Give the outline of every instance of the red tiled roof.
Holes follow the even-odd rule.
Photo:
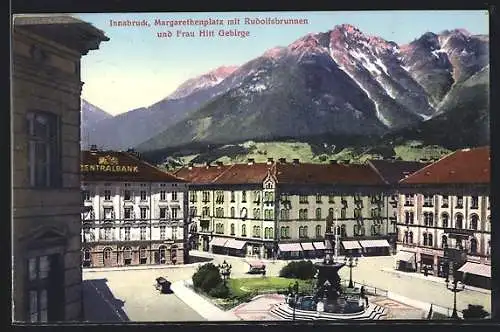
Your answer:
[[[276,176],[278,183],[303,184],[346,184],[379,185],[385,184],[382,179],[369,165],[349,164],[286,164],[278,163],[276,166]]]
[[[490,183],[490,151],[489,146],[471,149],[465,149],[454,152],[408,176],[407,178],[400,181],[401,184],[468,184],[472,183],[481,184]]]
[[[129,182],[187,182],[176,176],[162,170],[138,158],[130,153],[118,151],[81,151],[81,175],[83,181]],[[138,171],[121,171],[117,172],[103,171],[98,168],[92,170],[89,165],[106,165],[112,168],[116,167],[134,169]]]
[[[203,166],[183,167],[173,174],[188,181],[197,184],[207,184],[211,183],[219,176],[225,171],[229,169],[232,165],[224,165],[218,166],[211,165],[209,166]]]
[[[228,169],[218,177],[214,181],[215,184],[253,184],[262,183],[267,176],[268,172],[272,167],[272,164],[262,163],[253,163],[251,164],[235,164]]]

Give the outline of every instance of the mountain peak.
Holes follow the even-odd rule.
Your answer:
[[[239,68],[238,66],[221,66],[215,69],[214,69],[209,72],[194,78],[189,79],[179,86],[173,93],[169,95],[166,99],[179,99],[187,96],[201,89],[217,85],[227,77]]]

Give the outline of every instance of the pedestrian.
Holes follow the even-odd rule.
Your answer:
[[[365,297],[365,290],[364,286],[361,286],[360,293],[361,297]]]
[[[428,275],[428,269],[426,265],[424,267],[424,276],[427,277]]]

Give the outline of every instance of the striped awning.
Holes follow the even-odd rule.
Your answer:
[[[347,250],[357,249],[361,249],[362,248],[359,243],[358,241],[342,241],[342,246]]]
[[[219,246],[223,247],[226,243],[228,240],[229,239],[215,237],[210,241],[210,245],[213,246]]]
[[[491,266],[489,265],[482,264],[470,262],[466,262],[458,271],[460,272],[472,274],[489,278],[491,278]]]
[[[283,252],[298,252],[302,251],[302,247],[301,247],[300,243],[280,243],[279,245],[278,243],[279,250]]]
[[[315,249],[312,244],[313,243],[307,242],[303,243],[301,243],[302,249],[305,251],[314,251]]]
[[[406,251],[399,251],[396,255],[395,257],[396,261],[401,261],[410,262],[410,263],[415,261],[415,253]]]
[[[247,242],[246,241],[242,241],[234,239],[229,239],[225,245],[225,247],[239,250],[243,249],[243,248]]]
[[[386,247],[390,247],[390,245],[387,240],[383,239],[385,240],[363,240],[359,241],[359,242],[363,248],[367,248]]]
[[[324,242],[314,242],[312,243],[316,250],[325,250],[325,247]]]

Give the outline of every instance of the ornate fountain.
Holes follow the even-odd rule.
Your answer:
[[[314,263],[317,269],[315,288],[311,295],[301,296],[298,295],[298,289],[294,290],[294,294],[290,294],[289,299],[286,304],[279,305],[271,311],[277,315],[285,319],[322,319],[333,320],[356,319],[378,319],[385,314],[384,308],[373,304],[369,306],[364,296],[359,288],[349,288],[345,290],[341,287],[341,279],[337,273],[346,264],[337,260],[339,242],[339,235],[332,232],[332,222],[327,219],[327,233],[325,233],[325,256],[323,262]]]

